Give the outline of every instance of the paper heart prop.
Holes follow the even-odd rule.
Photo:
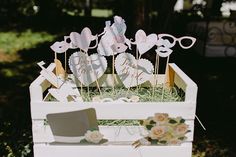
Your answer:
[[[151,34],[147,36],[146,37],[146,33],[142,30],[138,30],[135,35],[135,42],[139,51],[139,52],[141,55],[148,51],[149,50],[155,45],[156,45],[157,39],[157,35],[155,34]]]
[[[120,79],[123,83],[126,88],[133,87],[143,83],[149,80],[152,76],[154,69],[154,68],[151,62],[145,59],[142,59],[136,60],[134,56],[130,54],[126,53],[122,53],[117,56],[115,62],[115,68],[118,75]]]
[[[59,53],[63,53],[69,49],[69,44],[64,41],[60,41],[62,42],[56,42],[52,45],[50,47],[54,52]]]
[[[107,62],[106,58],[98,54],[93,54],[89,56],[87,54],[80,52],[76,52],[72,54],[69,59],[69,65],[70,69],[76,78],[83,84],[87,86],[95,81],[103,75],[107,67]]]
[[[76,32],[71,32],[69,38],[70,36],[71,44],[70,42],[70,47],[74,49],[77,48],[79,48],[86,52],[88,51],[91,41],[95,40],[97,37],[92,35],[92,33],[90,29],[86,27],[81,31],[81,34],[80,34]]]

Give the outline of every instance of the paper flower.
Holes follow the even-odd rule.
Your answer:
[[[141,126],[142,125],[147,129],[148,133],[144,138],[144,139],[149,141],[151,144],[162,145],[178,145],[180,144],[187,139],[186,135],[190,130],[189,131],[189,127],[186,123],[185,125],[185,120],[181,117],[177,117],[175,118],[171,117],[166,113],[155,113],[153,117],[149,117],[141,122]],[[136,148],[142,145],[149,145],[145,143],[144,143],[139,139],[132,144]]]
[[[175,133],[175,135],[185,135],[183,134],[187,133],[188,129],[188,125],[187,125],[183,123],[181,124],[176,126]]]
[[[160,139],[162,136],[163,138],[163,136],[166,132],[166,127],[164,126],[154,126],[156,127],[152,127],[150,133],[149,132],[149,137],[154,140],[155,139]]]
[[[168,114],[164,113],[156,113],[154,116],[153,120],[158,124],[160,125],[161,124],[165,124],[168,120],[169,117]]]
[[[169,145],[179,145],[183,142],[179,139],[177,138],[173,138],[167,141],[168,146]]]
[[[85,140],[89,142],[97,144],[103,139],[104,135],[102,134],[97,130],[92,131],[88,130],[85,134]]]

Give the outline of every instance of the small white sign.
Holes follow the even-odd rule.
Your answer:
[[[137,46],[138,50],[140,54],[141,55],[148,51],[149,50],[154,46],[156,45],[157,41],[157,35],[155,34],[154,33],[147,36],[145,32],[142,30],[138,30],[135,35],[135,42]]]
[[[89,56],[86,54],[82,52],[76,52],[72,54],[69,59],[69,65],[70,69],[74,75],[80,82],[86,86],[87,86],[92,83],[98,79],[103,75],[106,70],[107,66],[107,62],[106,58],[98,54],[93,54]]]
[[[135,58],[132,54],[125,53],[121,53],[123,54],[120,54],[116,57],[115,64],[116,71],[119,77],[123,83],[126,88],[133,87],[143,83],[147,81],[149,81],[153,74],[154,68],[151,62],[145,59],[141,59],[137,60]]]

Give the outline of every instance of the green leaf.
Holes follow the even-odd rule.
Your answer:
[[[150,144],[157,144],[158,142],[158,140],[157,139],[153,140],[153,138],[150,142],[152,143]]]
[[[156,122],[152,120],[151,119],[150,124],[156,124]]]
[[[182,136],[184,137],[179,137],[178,139],[183,141],[184,140],[188,137]]]
[[[158,142],[161,144],[166,144],[168,142],[164,140],[163,140]]]
[[[176,120],[172,119],[171,120],[170,118],[169,123],[174,124],[178,123],[177,122]]]
[[[185,121],[185,119],[181,119],[180,122],[180,123],[184,123]]]
[[[140,124],[143,125],[144,121],[145,120],[140,120]]]
[[[146,125],[146,127],[148,130],[152,130],[150,129],[154,126],[152,125]]]

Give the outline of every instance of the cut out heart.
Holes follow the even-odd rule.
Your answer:
[[[92,43],[90,42],[96,39],[96,38],[97,37],[93,36],[91,30],[87,27],[85,27],[81,32],[81,34],[80,34],[76,32],[71,32],[70,34],[71,46],[69,47],[76,49],[74,48],[79,48],[86,52],[88,51],[90,43]]]
[[[140,55],[141,55],[148,51],[149,50],[156,44],[157,40],[157,35],[155,34],[151,34],[147,36],[146,37],[146,33],[142,30],[138,30],[135,35],[135,42],[139,51]]]
[[[120,79],[123,83],[126,88],[133,87],[143,83],[147,81],[149,81],[152,76],[154,69],[154,68],[151,62],[145,59],[142,59],[136,60],[134,56],[130,54],[126,53],[121,53],[123,54],[120,54],[116,57],[115,64],[116,71]]]
[[[93,54],[89,56],[87,54],[80,52],[76,52],[72,54],[69,59],[69,65],[70,69],[74,75],[80,82],[86,86],[87,86],[95,81],[103,75],[107,67],[107,62],[106,58],[98,54]]]

